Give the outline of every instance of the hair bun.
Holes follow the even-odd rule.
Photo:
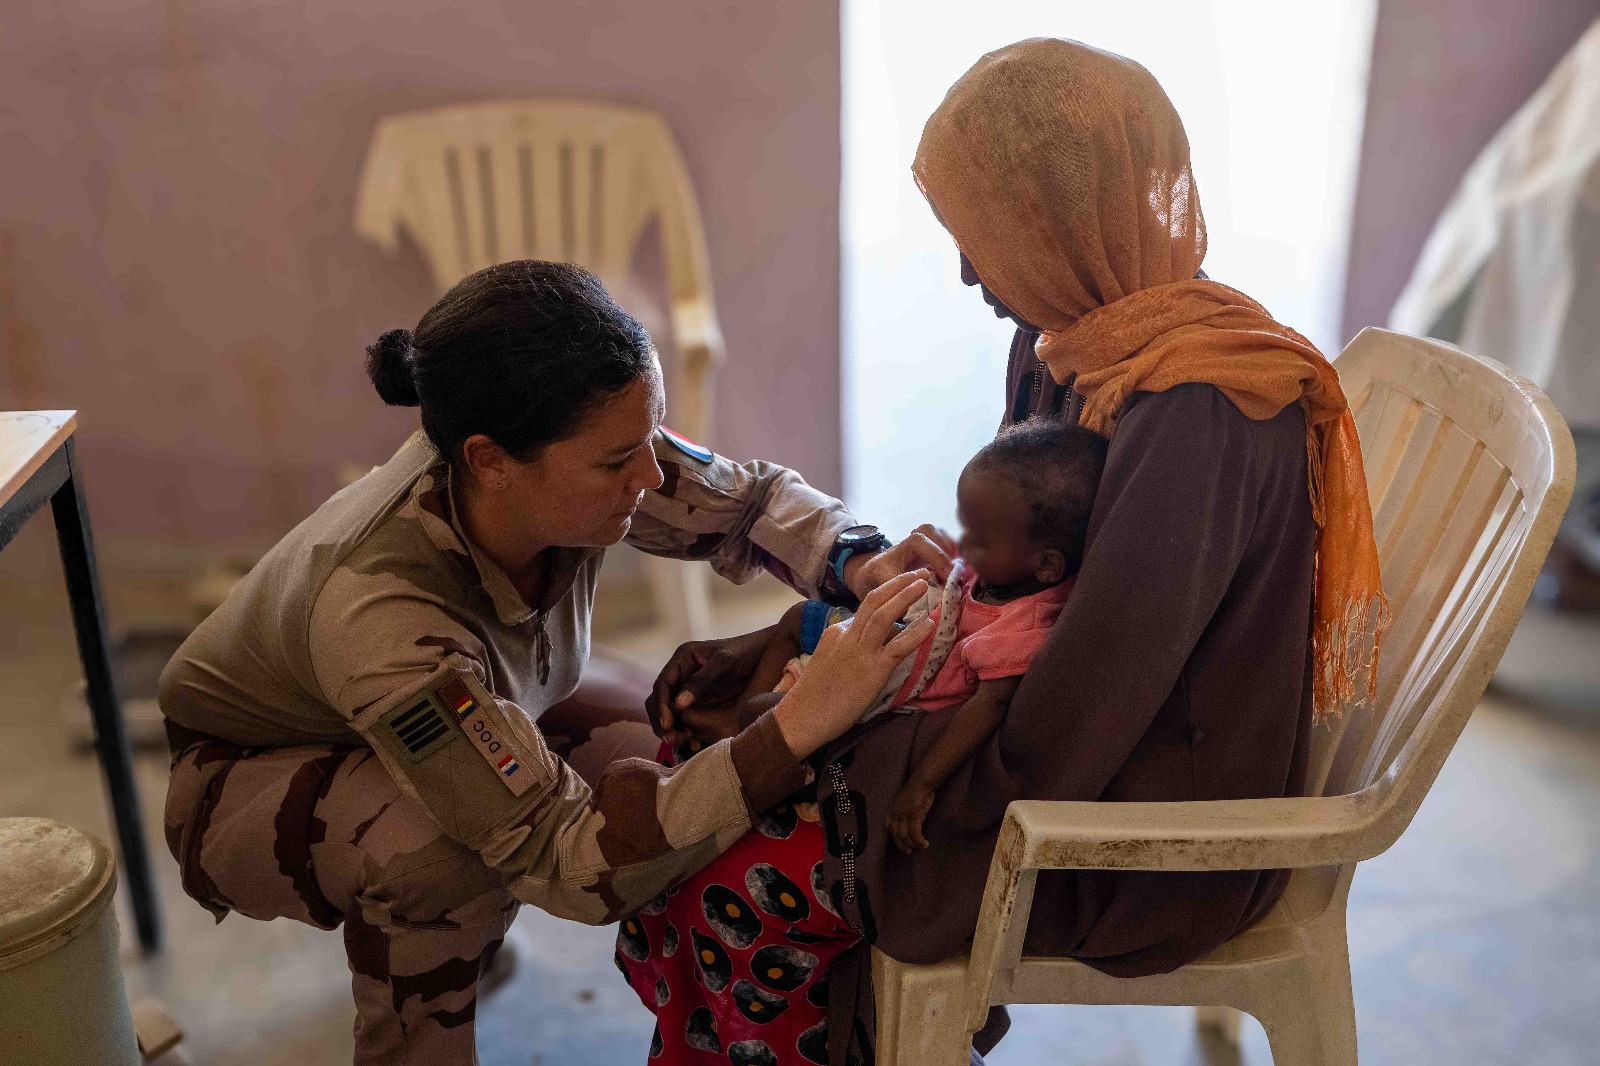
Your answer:
[[[415,382],[412,360],[412,332],[406,329],[396,329],[385,332],[374,344],[368,346],[366,365],[367,373],[380,397],[386,404],[405,407],[418,407],[420,402]]]

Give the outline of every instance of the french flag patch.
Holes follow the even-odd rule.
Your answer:
[[[497,764],[502,774],[509,777],[515,773],[519,768],[520,764],[515,760],[514,756],[508,755]]]
[[[711,450],[663,426],[660,430],[669,443],[690,457],[702,463],[711,463],[715,457]]]

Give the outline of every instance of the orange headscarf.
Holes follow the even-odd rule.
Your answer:
[[[954,85],[925,127],[913,167],[918,184],[986,286],[1014,313],[1043,330],[1037,350],[1058,383],[1070,380],[1085,399],[1081,424],[1110,437],[1126,397],[1136,391],[1158,392],[1189,381],[1213,384],[1251,419],[1266,420],[1297,401],[1306,413],[1311,498],[1317,531],[1313,629],[1314,711],[1319,717],[1374,693],[1378,635],[1388,621],[1356,428],[1334,368],[1313,345],[1236,289],[1195,277],[1206,250],[1205,227],[1183,125],[1159,84],[1144,68],[1125,58],[1065,40],[1030,39],[986,55]]]

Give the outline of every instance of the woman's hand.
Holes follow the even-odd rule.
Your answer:
[[[903,572],[925,567],[941,582],[947,579],[959,549],[957,543],[948,533],[930,524],[923,524],[901,541],[890,548],[873,554],[853,557],[845,563],[844,578],[846,584],[858,597],[864,599],[867,594],[891,578]]]
[[[849,625],[829,626],[794,688],[784,695],[774,712],[790,751],[800,759],[848,729],[872,703],[899,661],[911,653],[934,631],[936,623],[930,618],[902,630],[895,623],[929,588],[927,570],[893,576],[868,594]]]
[[[706,709],[691,708],[678,711],[676,717],[678,728],[665,736],[676,748],[682,744],[692,754],[723,739],[732,737],[754,722],[781,700],[782,694],[774,692],[757,694],[725,707]]]
[[[688,642],[678,648],[659,672],[646,711],[658,736],[680,730],[676,712],[692,707],[704,709],[728,707],[741,694],[760,660],[772,632],[770,628],[729,638]]]

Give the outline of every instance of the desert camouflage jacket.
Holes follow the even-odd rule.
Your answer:
[[[547,749],[534,721],[575,688],[589,651],[589,620],[602,549],[561,549],[548,591],[536,606],[524,602],[505,573],[465,538],[450,501],[448,466],[420,433],[388,462],[337,495],[283,539],[184,644],[162,676],[161,709],[177,724],[242,745],[364,744],[372,747],[405,791],[422,803],[446,834],[473,848],[504,874],[517,897],[564,917],[600,923],[645,904],[669,883],[699,868],[744,833],[754,814],[804,782],[771,715],[672,770],[635,760],[619,764],[592,790]],[[817,595],[832,541],[856,520],[838,503],[784,468],[761,462],[741,464],[689,447],[658,431],[655,447],[666,480],[645,498],[627,540],[653,555],[704,560],[732,581],[748,580],[764,567],[805,595]]]

